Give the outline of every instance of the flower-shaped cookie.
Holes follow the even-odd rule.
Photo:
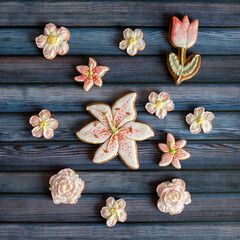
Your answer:
[[[69,168],[67,168],[60,171],[56,174],[51,177],[49,181],[52,198],[54,203],[57,204],[63,203],[64,204],[76,204],[78,200],[81,196],[82,191],[84,190],[85,184],[84,182],[75,171]]]
[[[123,35],[124,39],[119,43],[119,48],[122,50],[126,50],[127,48],[127,53],[131,56],[133,56],[137,54],[137,51],[141,51],[144,50],[145,47],[145,43],[143,39],[143,33],[141,30],[137,29],[136,28],[133,32],[130,28],[128,28],[124,30]]]
[[[189,158],[190,156],[190,152],[189,154],[186,150],[182,149],[186,144],[188,142],[185,140],[179,140],[175,142],[175,140],[174,136],[170,133],[168,133],[167,136],[167,144],[159,143],[158,146],[159,150],[163,152],[162,156],[161,157],[161,161],[159,162],[159,166],[164,167],[168,166],[170,164],[177,169],[180,169],[181,167],[180,160],[184,160]]]
[[[209,133],[212,129],[212,125],[211,122],[214,118],[215,117],[213,113],[208,111],[205,112],[205,108],[203,107],[199,107],[194,109],[194,114],[190,113],[186,116],[186,122],[190,125],[190,131],[194,134],[198,134],[201,130],[205,133]]]
[[[151,127],[145,123],[135,122],[137,114],[135,107],[135,103],[137,95],[135,91],[120,98],[110,107],[109,105],[102,103],[94,103],[87,105],[86,110],[98,120],[91,122],[77,132],[76,134],[80,141],[95,144],[101,144],[99,148],[96,151],[93,157],[93,162],[98,164],[106,162],[118,155],[125,165],[133,169],[138,169],[139,166],[136,141],[142,141],[155,135]]]
[[[158,201],[157,202],[157,206],[160,211],[166,213],[170,213],[171,215],[178,214],[182,212],[185,206],[191,203],[191,196],[189,192],[185,190],[186,185],[184,181],[180,179],[173,179],[170,183],[170,181],[163,182],[159,184],[156,190],[159,197]]]
[[[51,23],[48,23],[44,29],[44,36],[43,34],[36,38],[35,40],[37,47],[43,49],[43,54],[46,59],[51,60],[55,58],[57,54],[61,55],[65,55],[68,52],[69,48],[67,41],[70,37],[70,33],[68,29],[64,27],[57,28],[55,24]]]
[[[124,199],[120,199],[116,201],[115,200],[113,197],[109,197],[106,201],[106,206],[101,209],[101,216],[106,219],[107,219],[106,222],[107,226],[110,227],[114,226],[117,222],[125,222],[127,218],[127,214],[125,210],[126,204],[125,200]]]
[[[175,105],[171,99],[170,101],[170,96],[169,94],[165,92],[161,92],[160,94],[154,93],[156,92],[151,92],[151,93],[148,98],[149,100],[149,101],[145,106],[146,109],[149,113],[154,114],[154,112],[156,116],[161,119],[165,119],[163,118],[166,117],[168,111],[172,111],[173,110]]]
[[[102,81],[102,77],[104,76],[106,72],[110,70],[107,66],[97,66],[97,62],[93,58],[89,58],[89,66],[83,65],[77,66],[76,69],[78,72],[82,74],[83,75],[77,76],[73,79],[78,82],[84,82],[84,89],[86,92],[89,91],[94,84],[99,87],[101,87],[103,83]]]
[[[29,123],[34,127],[32,131],[32,135],[37,138],[39,138],[43,136],[46,139],[51,139],[54,135],[54,130],[58,127],[58,123],[57,119],[53,118],[51,118],[51,114],[49,110],[43,109],[38,115],[34,115],[30,118]]]

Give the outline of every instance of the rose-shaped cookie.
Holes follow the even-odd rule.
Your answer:
[[[49,181],[52,198],[54,203],[57,204],[63,203],[64,204],[76,204],[78,200],[81,196],[82,191],[84,190],[85,184],[84,182],[74,170],[67,168],[58,172],[58,174],[52,176]]]
[[[166,213],[170,213],[171,215],[178,214],[182,212],[185,206],[191,203],[191,196],[189,192],[185,191],[185,187],[186,185],[184,181],[180,179],[173,179],[170,183],[170,181],[163,182],[159,184],[156,190],[159,197],[158,201],[157,202],[157,206],[160,211]]]
[[[106,219],[107,219],[106,222],[107,226],[110,227],[114,226],[117,222],[122,222],[126,221],[127,217],[127,214],[125,210],[126,204],[125,200],[123,199],[118,199],[116,202],[115,199],[113,197],[109,197],[106,201],[106,206],[102,208],[101,212],[101,216]]]

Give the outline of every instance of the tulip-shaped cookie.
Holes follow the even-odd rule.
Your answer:
[[[172,17],[169,32],[169,38],[170,44],[174,47],[178,49],[178,55],[172,52],[168,52],[167,57],[167,63],[168,69],[173,78],[176,85],[179,85],[183,81],[191,78],[197,73],[201,63],[201,55],[196,53],[191,55],[187,58],[186,55],[186,49],[191,48],[195,43],[197,39],[198,31],[198,21],[197,19],[190,23],[188,18],[185,14],[181,22],[177,17]]]

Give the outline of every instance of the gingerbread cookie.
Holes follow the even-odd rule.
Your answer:
[[[145,123],[135,122],[137,114],[135,107],[135,103],[137,96],[136,91],[123,96],[113,103],[112,107],[103,103],[94,103],[87,105],[86,109],[96,120],[88,124],[76,133],[77,137],[83,142],[95,144],[101,144],[93,156],[93,162],[98,164],[106,162],[118,155],[125,165],[133,169],[138,169],[139,167],[137,148],[136,141],[142,141],[154,136],[154,133],[151,127]]]
[[[43,49],[43,54],[46,59],[51,60],[55,58],[57,54],[61,55],[65,55],[69,50],[69,46],[67,42],[67,41],[70,37],[70,33],[68,29],[64,27],[57,28],[55,24],[51,23],[48,23],[44,29],[44,36],[43,34],[36,38],[35,40],[37,47]]]
[[[198,31],[198,19],[195,20],[190,24],[188,16],[185,15],[182,20],[182,23],[177,17],[173,17],[170,24],[169,35],[169,41],[172,46],[178,49],[178,55],[172,52],[168,52],[167,57],[167,63],[168,69],[173,78],[176,85],[179,85],[183,81],[191,78],[198,72],[201,62],[201,55],[196,53],[191,55],[187,58],[186,55],[186,49],[191,48],[195,43],[197,39]]]
[[[106,72],[110,70],[107,66],[97,66],[97,62],[93,58],[89,58],[89,64],[88,66],[84,65],[77,66],[76,69],[81,75],[74,78],[75,81],[80,82],[84,82],[84,89],[86,92],[89,91],[94,84],[99,87],[101,87],[103,83],[102,81],[102,77],[104,76]]]
[[[179,140],[175,142],[175,140],[174,136],[170,133],[168,133],[167,136],[167,144],[159,143],[158,146],[159,150],[163,152],[162,156],[161,157],[161,161],[159,162],[159,166],[164,167],[168,166],[170,164],[177,169],[180,169],[181,167],[180,160],[185,160],[189,158],[190,158],[190,153],[183,149],[187,142],[186,140]]]

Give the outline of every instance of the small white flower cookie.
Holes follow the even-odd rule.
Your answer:
[[[64,204],[76,204],[78,200],[81,196],[82,191],[84,190],[85,184],[84,182],[75,171],[69,168],[65,168],[67,169],[63,169],[56,174],[51,177],[49,181],[52,198],[54,203],[57,204],[63,203]]]
[[[125,210],[126,204],[126,203],[124,199],[118,199],[116,202],[115,199],[113,197],[109,197],[106,201],[106,206],[101,209],[101,216],[106,219],[106,223],[108,227],[112,227],[118,222],[125,222],[127,218],[127,214]]]
[[[119,43],[119,48],[122,50],[127,50],[128,55],[133,56],[137,54],[137,51],[143,51],[146,45],[144,40],[143,39],[143,33],[141,30],[137,29],[136,28],[133,32],[130,28],[128,28],[124,30],[123,35],[124,39]]]
[[[67,42],[67,41],[70,37],[70,33],[68,29],[64,27],[57,28],[55,24],[51,23],[48,23],[44,29],[44,36],[43,34],[37,37],[35,40],[37,47],[43,49],[43,54],[46,59],[51,60],[55,58],[57,54],[61,55],[65,55],[69,50],[69,46]]]

